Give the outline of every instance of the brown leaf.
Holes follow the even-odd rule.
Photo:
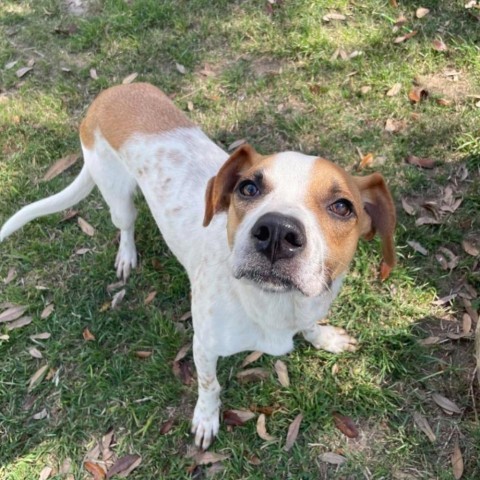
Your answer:
[[[106,477],[108,479],[117,474],[119,477],[126,478],[133,470],[139,466],[142,460],[142,457],[136,454],[130,454],[123,457],[120,457],[107,472]]]
[[[444,255],[449,259],[446,263],[448,269],[452,270],[458,266],[459,260],[460,258],[453,253],[452,251],[445,247],[439,247],[439,252]]]
[[[50,338],[51,336],[51,334],[47,332],[41,332],[43,333],[35,334],[30,336],[30,339],[34,341],[37,340],[45,340]]]
[[[48,364],[46,364],[38,369],[30,379],[28,387],[29,392],[42,382],[45,377],[48,370]]]
[[[362,157],[359,163],[359,169],[362,169],[371,166],[374,158],[373,153],[368,153]]]
[[[344,456],[337,454],[333,452],[326,452],[318,456],[320,461],[334,465],[340,465],[344,464],[347,460]]]
[[[41,420],[47,417],[48,416],[48,412],[47,412],[46,408],[43,408],[42,410],[31,416],[35,420]]]
[[[70,220],[74,218],[78,215],[79,212],[78,211],[73,209],[68,209],[60,221],[63,222]]]
[[[404,15],[400,15],[397,19],[395,19],[393,30],[393,32],[395,32],[397,31],[408,22],[408,20]]]
[[[385,123],[384,130],[389,133],[395,133],[401,131],[405,126],[405,122],[400,120],[397,120],[389,118],[390,119],[387,119]]]
[[[82,334],[85,341],[93,341],[95,340],[95,336],[91,333],[88,327],[87,327],[83,330]]]
[[[459,447],[458,440],[456,440],[451,458],[452,467],[454,478],[458,480],[463,476],[464,468],[464,464],[462,455],[461,451]]]
[[[267,416],[271,416],[274,413],[279,410],[279,406],[260,406],[253,404],[249,406],[249,410],[256,413],[263,414]]]
[[[289,387],[290,383],[287,366],[286,365],[283,361],[279,360],[277,360],[274,365],[276,373],[277,373],[278,379],[281,385],[286,388]]]
[[[135,351],[135,356],[142,359],[149,358],[152,354],[154,352],[150,351],[146,351],[142,350],[140,351]]]
[[[266,380],[270,375],[267,370],[263,368],[258,367],[254,368],[247,369],[237,373],[237,378],[240,383],[246,383],[259,381]]]
[[[413,37],[419,32],[415,30],[406,34],[395,38],[394,41],[395,44],[398,44],[408,40]]]
[[[446,413],[450,414],[455,413],[459,414],[463,411],[453,402],[447,398],[437,393],[433,393],[432,398],[437,405],[439,405]]]
[[[185,66],[181,65],[183,64],[176,63],[175,65],[178,72],[184,75],[187,73]]]
[[[114,309],[118,307],[122,301],[125,296],[127,290],[123,289],[119,291],[113,296],[111,303],[111,309]]]
[[[26,311],[28,307],[24,306],[12,306],[3,311],[0,315],[0,323],[9,322],[17,319],[22,316],[25,311]]]
[[[416,209],[411,205],[403,198],[401,200],[402,207],[407,214],[410,215],[415,215],[416,211]]]
[[[330,13],[322,17],[322,18],[325,22],[329,22],[332,20],[338,21],[342,21],[346,20],[346,16],[345,15],[333,12],[334,13]]]
[[[95,232],[95,229],[85,220],[81,217],[78,217],[77,222],[81,229],[86,235],[90,236],[94,236]]]
[[[398,8],[398,5],[397,0],[389,0],[390,5],[394,8]]]
[[[72,472],[72,462],[71,458],[67,458],[69,457],[65,458],[59,470],[59,474],[62,475],[66,475]]]
[[[462,246],[465,252],[470,255],[473,256],[479,256],[480,254],[480,249],[476,242],[475,242],[471,240],[466,239],[462,240]]]
[[[192,343],[188,343],[181,347],[174,360],[174,362],[178,362],[184,358],[190,350],[192,346]]]
[[[355,424],[349,417],[342,415],[337,412],[333,412],[333,418],[335,426],[345,435],[350,438],[354,438],[358,437],[359,433],[357,428]]]
[[[448,47],[447,46],[442,39],[436,39],[432,41],[432,45],[433,49],[440,52],[444,52],[448,51]]]
[[[91,68],[89,72],[91,78],[95,80],[99,79],[98,78],[98,75],[96,70],[95,68]]]
[[[420,7],[416,10],[416,16],[419,20],[420,19],[426,16],[430,11],[428,8]]]
[[[84,468],[92,475],[93,475],[94,480],[102,480],[106,478],[106,473],[102,466],[97,463],[91,461],[88,461],[84,462]]]
[[[249,410],[224,410],[223,413],[223,420],[226,425],[241,426],[248,421],[255,417],[255,413]]]
[[[298,414],[295,418],[290,425],[288,429],[286,440],[286,442],[284,448],[285,451],[289,451],[293,446],[296,440],[298,435],[301,422],[303,418],[303,414]]]
[[[202,451],[195,454],[193,458],[197,465],[203,465],[214,464],[226,460],[231,456],[228,454],[222,454],[215,452],[206,451]]]
[[[467,334],[471,331],[472,323],[472,319],[468,313],[464,313],[462,319],[462,327],[463,333]]]
[[[34,358],[39,359],[43,358],[43,354],[36,348],[34,347],[30,347],[28,350],[29,354]]]
[[[113,451],[109,449],[111,445],[114,437],[114,429],[110,428],[105,435],[103,435],[101,442],[102,453],[102,457],[104,461],[108,459],[113,455]]]
[[[435,100],[438,105],[443,106],[448,106],[452,105],[452,101],[444,98],[438,98]]]
[[[106,289],[108,293],[110,293],[117,289],[125,286],[125,282],[122,280],[115,282],[108,285],[107,285]]]
[[[432,336],[428,337],[419,341],[420,344],[425,346],[438,344],[440,343],[442,339],[440,337],[436,336]]]
[[[188,101],[187,104],[187,108],[189,112],[190,110],[190,112],[194,110],[194,105],[192,101]]]
[[[30,67],[26,66],[28,67],[23,67],[17,70],[16,72],[16,76],[19,78],[23,77],[25,75],[30,71],[31,71],[33,67]]]
[[[415,166],[427,169],[433,169],[435,166],[435,160],[429,158],[425,158],[419,157],[412,155],[408,155],[406,159],[407,163]]]
[[[81,256],[92,251],[92,249],[88,248],[80,248],[74,252],[75,254],[76,255]]]
[[[372,90],[372,87],[367,85],[360,87],[360,92],[362,95],[366,95],[368,93]]]
[[[273,441],[277,439],[266,432],[266,418],[265,414],[260,414],[258,418],[256,428],[258,436],[262,439],[266,441]]]
[[[50,316],[54,309],[55,308],[53,303],[47,305],[41,313],[40,317],[41,319],[45,319]]]
[[[48,181],[54,178],[75,164],[80,157],[79,153],[74,153],[66,156],[60,159],[53,164],[48,170],[45,174],[42,179],[44,181]]]
[[[243,361],[242,360],[241,368],[243,368],[251,363],[252,363],[259,359],[263,354],[263,352],[258,351],[254,351],[247,355]]]
[[[456,295],[458,294],[454,293],[440,298],[439,299],[432,302],[433,305],[441,306],[442,305],[449,303],[458,296]]]
[[[417,226],[428,225],[426,224],[433,225],[437,225],[441,223],[440,221],[432,217],[426,216],[421,216],[415,221],[415,225]]]
[[[426,435],[431,442],[435,442],[436,441],[436,437],[431,428],[426,418],[421,414],[419,412],[415,411],[413,414],[413,418],[415,423],[420,430]]]
[[[417,252],[425,256],[429,255],[428,254],[428,250],[427,250],[419,243],[415,241],[407,241],[407,245],[408,244]]]
[[[52,467],[47,466],[45,467],[44,467],[40,473],[39,478],[38,480],[47,480],[51,475],[53,470]]]
[[[144,301],[144,305],[148,305],[153,302],[157,294],[158,293],[154,290],[155,291],[151,291],[147,296]]]
[[[173,417],[162,424],[159,430],[160,435],[165,435],[170,432],[174,424],[175,420]]]
[[[216,75],[214,71],[212,69],[210,65],[206,64],[205,64],[204,68],[199,71],[200,74],[207,77],[212,77]]]
[[[392,97],[395,96],[401,91],[402,85],[401,83],[396,83],[387,91],[386,96]]]
[[[24,316],[22,317],[9,323],[7,323],[6,328],[9,332],[10,331],[14,329],[21,328],[25,326],[30,324],[33,320],[33,318],[29,316]]]
[[[408,97],[411,103],[415,104],[420,102],[428,97],[428,92],[425,88],[421,87],[415,87],[408,93]]]
[[[129,75],[122,80],[122,84],[129,84],[131,83],[137,78],[138,74],[136,72]]]
[[[10,268],[7,274],[7,275],[3,281],[6,285],[10,283],[14,280],[17,275],[17,273],[16,269],[12,267],[13,268]]]

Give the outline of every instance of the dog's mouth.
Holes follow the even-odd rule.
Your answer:
[[[268,292],[281,293],[292,291],[298,291],[304,295],[306,294],[298,284],[291,278],[281,274],[272,269],[258,270],[260,269],[241,269],[236,271],[234,275],[236,279],[244,279],[252,281],[261,289]]]

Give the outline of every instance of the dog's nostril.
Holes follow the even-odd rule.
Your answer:
[[[285,237],[285,239],[288,243],[294,247],[301,247],[302,245],[302,243],[298,236],[293,232],[288,232]]]
[[[263,241],[267,241],[270,237],[270,231],[268,227],[264,226],[261,226],[255,231],[254,235],[258,240]]]

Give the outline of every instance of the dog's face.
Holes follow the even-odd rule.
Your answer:
[[[378,174],[362,177],[353,177],[344,170],[327,160],[292,152],[281,153],[269,156],[262,156],[246,145],[239,148],[227,161],[216,176],[209,181],[206,196],[205,226],[209,224],[214,214],[224,210],[228,212],[227,232],[229,244],[232,251],[231,264],[235,278],[255,283],[263,290],[275,292],[298,291],[307,296],[317,296],[330,287],[333,280],[345,273],[356,249],[358,239],[363,236],[370,240],[377,230],[382,239],[384,261],[390,269],[395,263],[393,240],[395,213],[393,202],[382,176]]]

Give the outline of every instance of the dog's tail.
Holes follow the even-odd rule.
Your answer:
[[[56,194],[28,205],[24,207],[11,217],[2,227],[0,231],[0,242],[32,220],[36,218],[64,210],[73,206],[86,197],[92,190],[95,185],[94,181],[87,169],[88,168],[84,165],[80,173],[74,181],[62,191]]]

